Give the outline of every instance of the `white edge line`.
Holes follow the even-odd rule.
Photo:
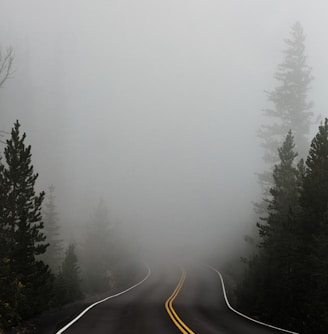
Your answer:
[[[92,308],[97,305],[115,297],[119,296],[133,289],[141,284],[145,281],[147,280],[151,273],[151,271],[148,265],[146,263],[145,265],[148,271],[147,275],[141,281],[125,290],[118,293],[105,298],[101,300],[96,302],[85,309],[76,317],[70,322],[54,334],[61,334],[73,324],[76,322],[85,314]]]
[[[247,316],[247,315],[241,313],[233,308],[230,304],[227,297],[224,281],[222,276],[220,272],[213,267],[209,265],[206,265],[206,266],[214,271],[219,275],[223,289],[223,290],[225,301],[229,309],[239,315],[249,320],[264,326],[268,327],[287,333],[295,334],[299,334],[300,333],[290,331],[267,324],[259,321]]]

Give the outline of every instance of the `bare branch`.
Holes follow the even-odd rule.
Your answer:
[[[14,52],[12,47],[8,47],[5,53],[3,53],[1,47],[0,50],[0,88],[1,88],[7,79],[12,75],[13,71],[12,67],[14,59]]]

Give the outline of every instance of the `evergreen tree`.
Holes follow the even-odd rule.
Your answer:
[[[328,324],[328,181],[328,118],[320,127],[318,132],[312,141],[310,151],[305,164],[301,160],[295,170],[291,162],[295,154],[290,149],[293,145],[288,144],[288,136],[279,153],[281,163],[275,167],[273,176],[274,185],[271,189],[272,198],[268,202],[268,216],[263,223],[258,225],[262,240],[260,251],[258,255],[250,260],[245,277],[238,290],[240,308],[247,312],[248,306],[251,312],[259,316],[265,321],[306,334],[314,333],[322,334],[327,332]]]
[[[5,288],[5,293],[1,295],[0,307],[3,312],[0,319],[3,327],[11,326],[23,319],[29,317],[45,308],[48,300],[51,282],[51,277],[48,267],[42,262],[36,260],[36,256],[46,252],[45,235],[42,233],[43,225],[41,214],[41,207],[44,196],[43,192],[37,195],[34,189],[38,174],[34,173],[31,161],[31,146],[25,146],[24,142],[26,137],[25,133],[21,136],[19,132],[20,125],[17,120],[11,132],[11,137],[7,142],[4,154],[6,164],[0,166],[0,199],[1,203],[0,218],[1,244],[6,246],[1,248],[1,256],[2,262],[0,275]]]
[[[268,217],[264,219],[266,224],[258,224],[260,236],[262,237],[262,245],[267,263],[271,268],[271,275],[276,274],[277,279],[270,283],[270,290],[271,298],[266,300],[270,302],[270,312],[267,317],[269,321],[274,322],[279,325],[290,328],[297,327],[300,302],[297,298],[298,278],[298,274],[303,262],[298,251],[300,243],[300,229],[298,219],[302,213],[299,204],[301,177],[300,169],[296,167],[294,161],[297,155],[294,150],[294,140],[290,130],[281,148],[278,149],[280,163],[274,167],[273,177],[274,185],[270,190],[271,198],[268,202],[267,213],[268,211]],[[266,278],[272,281],[272,276]]]
[[[261,222],[257,224],[261,240],[259,253],[249,261],[245,279],[238,291],[240,307],[247,313],[251,310],[253,314],[260,315],[262,320],[288,328],[294,328],[299,321],[298,316],[299,306],[298,294],[297,275],[301,260],[298,251],[300,242],[298,220],[301,210],[299,204],[300,173],[294,162],[297,155],[294,150],[294,140],[290,130],[278,152],[280,163],[275,165],[273,175],[274,183],[270,190],[271,197],[266,200],[267,206],[267,215]]]
[[[325,123],[319,126],[319,130],[312,142],[308,157],[306,161],[306,166],[303,183],[303,189],[300,202],[304,212],[303,219],[301,220],[303,241],[302,244],[302,251],[305,261],[306,272],[300,278],[303,287],[307,297],[304,303],[304,307],[306,315],[305,322],[306,332],[326,333],[328,326],[328,263],[328,119],[325,119]]]
[[[275,239],[280,239],[281,234],[285,233],[285,229],[289,215],[295,211],[298,206],[298,171],[294,163],[294,159],[298,156],[294,151],[295,144],[292,134],[290,130],[281,148],[278,149],[278,154],[280,159],[280,163],[274,166],[273,177],[274,184],[270,190],[271,198],[266,200],[268,204],[267,207],[268,217],[262,219],[267,223],[263,224],[258,223],[260,236],[262,237],[262,244],[265,248],[269,248]]]
[[[307,218],[309,223],[306,226],[308,235],[315,234],[321,229],[323,222],[327,213],[328,197],[328,135],[327,137],[328,129],[328,121],[326,118],[324,124],[320,126],[318,132],[312,141],[308,157],[306,161],[306,167],[304,181],[304,190],[301,199],[302,206],[306,211]]]
[[[59,234],[60,227],[58,223],[58,215],[56,211],[54,191],[54,186],[50,186],[48,195],[46,196],[47,200],[45,207],[43,211],[44,229],[44,234],[46,235],[46,239],[49,244],[46,253],[42,256],[42,260],[50,266],[52,272],[57,272],[60,268],[60,263],[62,255],[62,249],[61,245],[62,241],[60,238],[60,232]]]
[[[82,246],[81,255],[82,279],[86,290],[91,293],[97,293],[105,291],[111,288],[110,283],[110,278],[113,267],[113,259],[115,250],[113,245],[114,241],[113,234],[113,227],[109,218],[108,211],[103,201],[100,201],[87,227],[86,235],[84,243]]]
[[[307,97],[310,86],[312,80],[311,69],[307,64],[307,58],[305,52],[305,36],[301,25],[298,21],[291,29],[291,37],[285,40],[287,46],[284,52],[285,56],[283,62],[279,65],[275,74],[275,78],[279,83],[277,87],[272,91],[267,92],[268,100],[272,106],[264,110],[265,116],[269,117],[269,124],[263,125],[260,130],[259,135],[262,140],[262,145],[265,150],[264,161],[269,163],[270,167],[278,162],[277,149],[281,144],[286,133],[291,129],[294,133],[296,150],[301,157],[306,157],[309,145],[307,137],[309,133],[313,114],[310,110],[313,102],[309,102]],[[264,191],[272,184],[271,172],[265,172],[259,175],[259,179]]]
[[[5,210],[7,210],[7,194],[6,188],[4,184],[4,178],[3,174],[4,168],[0,157],[0,316],[0,328],[3,327],[5,328],[10,326],[14,318],[16,318],[16,313],[14,309],[14,305],[9,303],[10,297],[10,292],[7,286],[10,284],[9,273],[9,256],[8,252],[9,244],[9,226],[5,214]]]
[[[79,269],[77,256],[75,250],[74,244],[70,244],[66,250],[65,257],[60,270],[56,277],[55,285],[56,305],[62,305],[74,301],[83,297],[80,286]]]

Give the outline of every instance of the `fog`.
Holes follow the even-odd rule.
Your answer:
[[[262,154],[256,131],[263,122],[262,109],[268,106],[264,92],[275,87],[273,75],[283,57],[284,39],[288,37],[291,26],[297,21],[301,22],[307,37],[306,43],[309,65],[313,67],[314,79],[310,98],[315,102],[314,113],[325,114],[328,102],[325,95],[328,84],[328,49],[325,43],[328,33],[326,1],[274,0],[223,1],[215,0],[122,0],[118,1],[46,0],[0,0],[0,43],[3,49],[11,45],[15,51],[15,72],[0,92],[0,128],[9,132],[15,120],[19,119],[31,145],[34,168],[39,173],[38,188],[46,190],[52,183],[55,187],[57,209],[68,238],[73,239],[101,198],[107,204],[113,220],[117,221],[146,248],[191,249],[204,252],[227,252],[243,242],[243,235],[252,223],[252,202],[261,196],[255,173],[263,171]]]

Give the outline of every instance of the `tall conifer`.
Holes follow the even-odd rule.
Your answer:
[[[302,247],[302,252],[304,259],[304,274],[299,278],[302,284],[306,297],[304,308],[307,314],[306,321],[306,328],[308,332],[326,333],[328,326],[328,224],[328,119],[326,118],[323,124],[319,126],[318,132],[312,141],[308,157],[306,161],[306,166],[303,184],[303,189],[301,197],[301,203],[304,213],[301,221],[303,230],[302,231],[303,240]]]
[[[25,146],[26,135],[19,132],[20,124],[16,121],[11,132],[11,137],[7,142],[4,153],[5,164],[0,166],[0,199],[1,203],[0,220],[0,227],[2,238],[6,246],[1,255],[5,268],[1,267],[2,273],[2,278],[5,277],[6,293],[1,301],[1,308],[7,310],[0,320],[4,326],[11,326],[21,320],[41,311],[49,300],[50,275],[48,267],[41,262],[36,260],[36,256],[45,252],[47,246],[43,232],[42,234],[43,225],[41,213],[41,207],[44,196],[43,192],[37,195],[34,190],[38,174],[35,174],[31,162],[31,146]]]
[[[254,315],[260,316],[262,320],[286,328],[295,328],[299,322],[298,314],[300,307],[298,296],[297,274],[301,265],[298,251],[300,242],[298,220],[300,213],[299,199],[300,173],[295,163],[296,154],[293,136],[290,130],[278,152],[280,162],[274,166],[273,177],[274,182],[270,190],[270,197],[265,202],[267,206],[267,216],[261,222],[257,224],[261,240],[258,254],[248,261],[248,266],[244,280],[238,291],[240,307],[248,313],[248,307]]]
[[[270,106],[264,110],[264,114],[268,119],[268,123],[262,125],[259,135],[262,140],[262,145],[265,150],[263,160],[268,163],[270,168],[279,161],[277,150],[281,145],[287,132],[291,129],[294,135],[295,143],[295,149],[301,158],[305,158],[309,147],[308,136],[313,115],[311,111],[312,102],[308,100],[308,93],[312,79],[311,69],[307,64],[307,57],[305,51],[305,36],[301,24],[298,22],[291,28],[291,37],[285,40],[286,48],[284,51],[284,59],[282,63],[278,65],[275,78],[278,82],[278,86],[272,91],[266,92]],[[272,182],[271,171],[259,174],[259,180],[263,187],[263,191],[271,187]]]

